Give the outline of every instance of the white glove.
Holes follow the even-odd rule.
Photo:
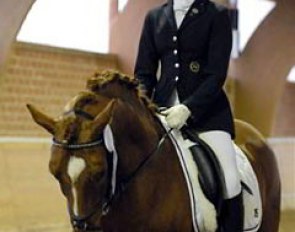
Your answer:
[[[175,129],[181,129],[185,124],[187,120],[191,114],[190,109],[189,111],[188,107],[183,104],[178,104],[162,112],[161,113],[166,116],[166,121],[169,127]]]

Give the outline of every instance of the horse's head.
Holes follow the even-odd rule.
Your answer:
[[[27,106],[35,122],[44,128],[54,136],[49,167],[51,174],[58,180],[62,192],[67,199],[68,207],[72,222],[75,231],[84,231],[96,229],[100,227],[100,218],[102,211],[102,205],[108,189],[107,157],[107,151],[103,143],[103,130],[110,119],[113,106],[115,101],[105,97],[86,92],[80,94],[71,101],[66,107],[65,113],[61,117],[54,119],[46,115],[30,105]]]
[[[158,139],[155,135],[151,141],[146,139],[146,134],[155,133],[148,122],[151,118],[149,104],[146,99],[141,97],[137,88],[137,83],[133,80],[117,73],[111,73],[107,72],[101,76],[97,75],[89,80],[87,84],[88,91],[82,92],[72,99],[66,106],[63,114],[59,117],[54,119],[41,112],[31,105],[27,106],[35,122],[48,131],[53,137],[53,142],[49,167],[51,174],[58,180],[62,192],[67,199],[70,216],[74,231],[99,231],[101,224],[101,217],[103,213],[103,205],[114,189],[112,185],[113,164],[110,160],[110,154],[107,148],[106,141],[103,140],[103,133],[108,125],[112,125],[114,131],[120,131],[118,138],[125,137],[129,139],[127,142],[118,140],[116,144],[122,153],[134,155],[132,157],[127,155],[120,162],[121,167],[128,166],[129,170],[134,167],[130,163],[135,162],[139,162],[141,158],[137,154],[142,153],[141,149],[150,149],[150,143],[154,143]],[[130,150],[136,146],[139,146],[136,149]],[[150,119],[145,120],[145,116]]]

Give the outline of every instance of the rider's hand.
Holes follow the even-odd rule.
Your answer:
[[[181,129],[185,124],[187,120],[191,114],[190,109],[189,111],[188,107],[183,104],[178,104],[166,110],[161,112],[162,114],[166,116],[166,121],[169,127],[175,129]]]

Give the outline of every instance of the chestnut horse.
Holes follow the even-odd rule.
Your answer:
[[[62,192],[67,200],[69,214],[74,231],[136,232],[144,231],[151,232],[188,232],[193,231],[192,220],[188,193],[184,176],[175,150],[172,143],[161,126],[155,115],[155,108],[139,89],[136,80],[116,72],[106,71],[96,75],[87,81],[87,90],[78,94],[66,105],[64,113],[59,117],[54,119],[41,112],[29,104],[28,108],[35,122],[47,130],[54,137],[49,166],[51,174],[58,180]],[[280,195],[280,181],[276,161],[273,153],[262,137],[254,128],[242,121],[235,121],[237,135],[236,142],[247,155],[257,176],[261,193],[263,210],[263,217],[260,232],[277,232],[279,227]],[[107,127],[112,133],[114,144],[104,140],[103,134]],[[112,154],[109,147],[113,147]],[[115,151],[118,158],[114,158]]]

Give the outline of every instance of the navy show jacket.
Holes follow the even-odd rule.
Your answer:
[[[227,73],[232,44],[232,33],[230,20],[227,8],[216,4],[208,0],[196,0],[191,6],[178,29],[177,28],[173,8],[173,1],[169,0],[168,2],[148,12],[146,16],[139,44],[138,53],[134,71],[135,77],[139,79],[149,97],[159,106],[168,106],[168,102],[174,89],[177,88],[179,99],[181,103],[186,105],[190,110],[192,114],[188,121],[189,126],[199,131],[222,130],[230,133],[234,138],[234,131],[233,118],[229,102],[223,88]],[[157,79],[157,72],[160,62],[160,75]]]

